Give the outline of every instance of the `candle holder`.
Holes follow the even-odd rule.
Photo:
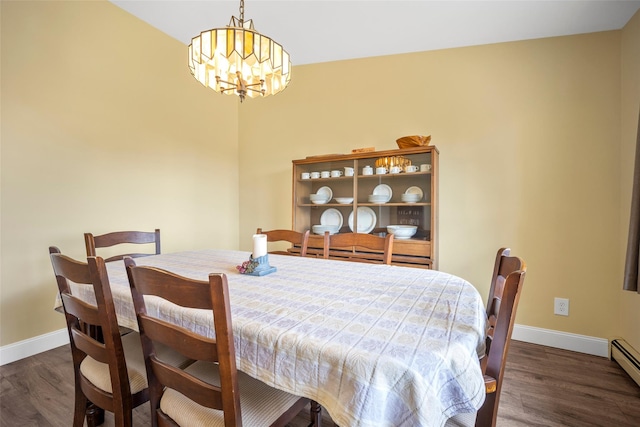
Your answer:
[[[236,267],[242,275],[243,274],[258,276],[263,276],[277,271],[277,268],[269,265],[268,254],[265,255],[254,259],[251,254],[248,261],[243,262],[243,264]]]

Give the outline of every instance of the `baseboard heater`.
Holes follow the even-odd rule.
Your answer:
[[[614,339],[611,344],[611,358],[617,362],[640,387],[640,354],[624,340],[620,339]]]

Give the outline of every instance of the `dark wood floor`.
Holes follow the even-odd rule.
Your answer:
[[[520,342],[513,340],[509,354],[497,425],[507,427],[556,426],[640,427],[640,389],[615,362],[602,358]],[[30,426],[70,426],[72,421],[73,391],[73,376],[69,348],[65,346],[0,367],[1,388],[0,393],[0,423],[1,427]],[[134,424],[141,426],[149,425],[148,407],[144,405],[134,411]],[[306,427],[308,420],[308,412],[302,412],[291,427]],[[108,416],[105,425],[113,425],[113,418]],[[327,425],[332,425],[327,415]]]

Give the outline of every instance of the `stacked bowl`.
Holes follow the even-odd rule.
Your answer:
[[[333,197],[333,192],[328,186],[324,186],[319,188],[315,194],[310,194],[310,201],[314,204],[325,204],[329,202]]]
[[[388,202],[389,199],[387,195],[381,194],[383,195],[372,194],[370,196],[369,194],[368,201],[371,203],[384,203]]]
[[[415,203],[420,201],[421,197],[419,194],[407,193],[405,193],[401,195],[401,201],[407,203]]]
[[[312,232],[315,234],[323,235],[325,231],[328,231],[330,235],[337,233],[339,230],[339,226],[337,225],[312,225]]]

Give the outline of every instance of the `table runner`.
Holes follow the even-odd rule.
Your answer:
[[[339,426],[442,426],[449,417],[462,412],[474,412],[484,401],[484,383],[476,351],[483,350],[486,321],[484,305],[479,294],[471,284],[461,278],[434,270],[277,255],[270,255],[270,264],[277,267],[277,272],[261,277],[239,274],[235,267],[250,257],[247,251],[202,250],[137,258],[136,264],[155,266],[195,279],[206,280],[209,272],[226,273],[228,280],[238,369],[282,390],[319,401]],[[147,308],[150,313],[204,335],[214,337],[211,313],[205,310],[185,310],[156,297],[147,297]],[[122,260],[106,264],[119,322],[123,326],[138,329]],[[95,303],[94,297],[82,286],[73,289],[84,299]]]

